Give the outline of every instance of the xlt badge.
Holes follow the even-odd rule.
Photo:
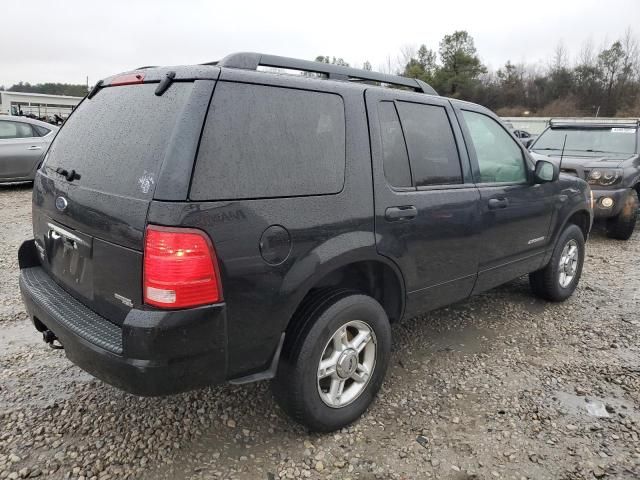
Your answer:
[[[546,237],[542,236],[544,237],[540,237],[529,240],[528,243],[529,245],[541,242],[542,240],[543,242]]]

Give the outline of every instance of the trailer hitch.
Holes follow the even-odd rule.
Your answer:
[[[61,349],[65,348],[63,346],[57,338],[55,334],[50,330],[46,330],[43,332],[43,340],[48,344],[50,348],[55,349]]]

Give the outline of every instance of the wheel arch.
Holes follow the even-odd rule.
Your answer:
[[[405,307],[405,289],[404,280],[398,267],[389,259],[376,253],[372,255],[362,252],[355,256],[351,254],[335,258],[307,278],[303,287],[296,292],[296,299],[286,321],[285,329],[290,328],[296,313],[306,301],[318,291],[329,289],[347,289],[361,292],[374,298],[381,304],[392,323],[401,320]]]
[[[550,260],[558,240],[563,231],[571,224],[577,225],[581,230],[585,239],[587,239],[593,223],[593,214],[582,205],[565,215],[562,223],[558,222],[559,227],[555,229],[548,245],[548,250],[546,251],[542,265],[546,265]]]
[[[557,236],[559,236],[566,228],[568,224],[574,224],[578,226],[581,230],[586,240],[590,231],[592,222],[591,215],[589,211],[585,209],[579,209],[571,214],[566,220],[559,231]]]

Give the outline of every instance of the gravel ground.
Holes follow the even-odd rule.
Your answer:
[[[596,230],[590,239],[582,282],[576,294],[564,304],[548,304],[532,298],[524,278],[470,300],[394,326],[393,362],[377,402],[362,419],[343,431],[327,435],[309,434],[286,418],[274,403],[266,383],[243,386],[222,386],[165,398],[142,398],[129,395],[93,379],[66,360],[62,351],[47,348],[29,324],[18,296],[16,250],[22,240],[30,237],[30,189],[26,187],[0,187],[0,402],[0,479],[35,478],[123,479],[268,479],[285,478],[420,479],[424,478],[463,479],[545,479],[640,478],[640,279],[636,270],[640,256],[640,233],[628,242],[612,241]]]

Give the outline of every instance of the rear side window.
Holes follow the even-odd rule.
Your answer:
[[[393,102],[387,101],[379,102],[378,111],[381,133],[381,138],[383,158],[383,167],[385,176],[390,185],[397,187],[408,187],[412,186],[412,181],[407,152],[404,137],[396,109]]]
[[[460,161],[455,140],[445,108],[440,106],[419,104],[399,101],[397,105],[408,148],[414,182],[416,186],[422,186],[456,184],[462,183],[462,174]]]
[[[178,115],[181,111],[193,87],[192,82],[175,82],[161,97],[154,94],[157,84],[142,84],[102,88],[93,98],[83,101],[65,123],[56,136],[45,164],[46,174],[62,179],[53,172],[59,167],[70,171],[74,169],[81,179],[73,181],[74,185],[133,198],[147,199],[152,198],[159,171]]]
[[[209,200],[280,197],[337,193],[343,188],[345,165],[345,129],[344,106],[341,96],[332,94],[256,85],[220,82],[216,88],[204,130],[194,174],[190,197],[195,200]]]
[[[51,130],[46,128],[42,126],[36,125],[32,125],[33,129],[38,134],[36,135],[42,137],[48,134]]]

